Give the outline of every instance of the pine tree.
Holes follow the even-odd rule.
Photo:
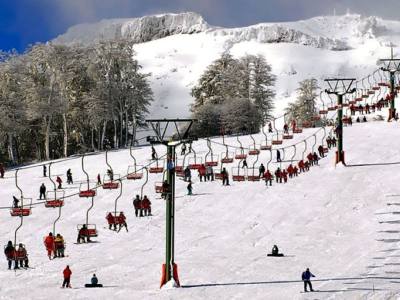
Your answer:
[[[293,103],[289,104],[288,108],[286,108],[287,120],[289,122],[292,120],[296,120],[297,123],[303,124],[312,122],[317,113],[316,109],[317,89],[318,89],[317,80],[313,78],[307,79],[299,83],[298,94],[297,100]]]

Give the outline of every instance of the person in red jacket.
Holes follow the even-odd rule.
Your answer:
[[[128,232],[128,229],[126,221],[126,217],[123,212],[120,212],[119,217],[118,215],[118,219],[119,227],[118,232],[123,228],[121,227],[125,227],[127,232]]]
[[[142,205],[144,212],[144,216],[151,216],[151,203],[147,196],[145,195],[142,201]]]
[[[62,288],[68,287],[66,288],[71,288],[70,281],[70,277],[71,279],[72,272],[69,267],[69,265],[68,264],[64,270],[63,269],[63,274],[64,280],[62,286]]]
[[[54,256],[55,246],[54,241],[54,237],[52,233],[50,232],[48,236],[44,239],[44,244],[46,248],[49,259],[52,259],[52,253]]]
[[[106,217],[106,219],[109,225],[109,228],[111,231],[112,227],[115,227],[112,229],[116,230],[116,226],[115,219],[111,212],[109,212]]]
[[[289,178],[292,178],[294,173],[294,169],[292,165],[293,164],[290,164],[287,169],[287,172],[289,176]]]
[[[296,130],[296,121],[293,119],[291,123],[292,128],[293,132]]]
[[[56,181],[58,184],[58,189],[61,189],[62,187],[62,179],[58,176],[57,175]]]
[[[297,166],[294,166],[293,171],[293,175],[297,177],[298,175],[298,170]]]
[[[307,158],[309,162],[311,165],[312,167],[314,163],[314,158],[312,153],[310,152],[307,156]]]
[[[298,165],[300,172],[301,174],[301,172],[305,172],[305,164],[303,160],[300,160],[298,164]]]
[[[206,180],[206,168],[204,164],[202,164],[198,170],[199,175],[201,183],[202,181],[203,177],[205,182]]]
[[[286,170],[284,168],[281,174],[282,179],[283,177],[284,183],[287,183],[288,178],[288,174]]]
[[[269,181],[269,185],[272,186],[272,183],[273,177],[269,170],[267,170],[264,174],[264,179],[266,183],[267,186],[268,184]]]

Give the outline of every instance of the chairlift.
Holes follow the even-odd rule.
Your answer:
[[[276,133],[276,137],[275,141],[273,138],[272,141],[272,145],[280,145],[284,142],[283,141],[282,139],[279,139],[279,132],[276,127],[275,122],[276,119],[274,117],[273,121],[273,125]]]
[[[205,165],[206,167],[209,166],[213,167],[218,166],[218,155],[214,155],[213,152],[211,145],[211,143],[210,139],[207,139],[207,143],[208,151],[205,157]]]
[[[265,138],[265,139],[264,143],[262,140],[260,147],[260,150],[264,151],[266,150],[270,150],[272,149],[272,145],[269,145],[268,142],[268,136],[266,132],[265,131],[264,126],[262,126],[262,132]]]
[[[117,204],[122,195],[122,182],[119,178],[119,182],[120,192],[115,200],[114,207],[114,211],[110,212],[107,213],[106,217],[108,224],[113,226],[115,231],[116,231],[116,226],[119,225],[126,224],[125,218],[122,216],[121,215],[122,211],[118,212],[117,209]]]
[[[137,168],[137,163],[136,159],[133,154],[132,151],[132,145],[130,148],[130,155],[134,162],[134,165],[132,166],[128,166],[127,177],[128,180],[139,180],[143,177],[143,173],[138,171]]]
[[[237,134],[236,138],[239,144],[240,145],[238,149],[235,150],[235,159],[238,160],[243,160],[247,158],[247,154],[244,151],[243,145],[242,144],[240,140],[238,135]]]
[[[248,154],[252,156],[257,155],[257,157],[260,153],[260,151],[256,146],[256,142],[253,136],[250,133],[250,136],[251,140],[252,138],[253,144],[249,146],[249,149]]]
[[[256,160],[253,162],[253,166],[246,172],[248,172],[247,176],[247,180],[253,182],[260,181],[260,176],[256,175],[256,173],[258,170],[256,169],[256,165],[259,159],[259,155],[257,154]],[[249,170],[252,171],[250,173],[249,175]]]
[[[19,186],[18,183],[18,175],[19,169],[17,169],[15,173],[15,183],[16,187],[20,192],[20,199],[19,197],[20,206],[16,207],[12,207],[10,211],[10,215],[14,217],[22,217],[31,215],[32,202],[32,198],[24,198],[22,190]],[[29,203],[29,205],[24,205],[24,200],[27,200]],[[21,221],[21,227],[22,225],[22,219]]]
[[[109,174],[105,174],[103,177],[103,186],[102,184],[103,189],[111,190],[114,189],[118,189],[119,187],[119,183],[118,181],[114,181],[116,180],[115,177],[119,177],[117,179],[121,178],[120,177],[118,174],[114,174],[113,170],[111,166],[108,161],[108,151],[107,149],[105,153],[106,159],[106,163],[111,173]]]
[[[159,166],[159,160],[157,156],[156,162],[156,166],[150,167],[149,169],[149,173],[153,174],[157,174],[162,173],[164,172],[164,168],[163,166]]]
[[[244,168],[238,167],[233,167],[232,170],[232,177],[233,181],[242,182],[246,180],[245,172]]]
[[[78,236],[79,234],[88,239],[88,243],[89,242],[91,241],[89,239],[92,237],[97,237],[98,235],[97,231],[96,226],[95,224],[89,224],[89,213],[93,207],[94,205],[94,197],[91,197],[91,204],[89,208],[87,209],[86,214],[86,220],[85,224],[77,224]]]
[[[79,189],[79,197],[83,198],[87,198],[96,196],[96,191],[95,189],[91,189],[90,186],[89,174],[87,172],[84,167],[84,159],[85,155],[83,155],[81,161],[81,166],[82,170],[85,174],[87,178],[86,183],[81,183]]]

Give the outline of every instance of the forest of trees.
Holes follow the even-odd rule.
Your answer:
[[[253,133],[259,131],[262,125],[266,123],[271,117],[273,106],[273,99],[275,95],[273,89],[276,78],[271,72],[271,67],[261,55],[256,56],[252,55],[248,55],[238,59],[233,58],[231,54],[225,53],[209,66],[199,79],[198,83],[192,90],[192,95],[195,99],[192,108],[193,117],[198,120],[192,131],[199,137],[219,135],[222,131],[226,134]]]
[[[142,126],[153,96],[146,74],[140,72],[141,67],[135,57],[132,43],[126,40],[103,41],[91,47],[53,45],[51,43],[35,45],[21,55],[13,52],[0,54],[0,161],[14,163],[63,157],[73,154],[102,149],[106,146],[115,148],[128,146],[135,140],[136,128]]]

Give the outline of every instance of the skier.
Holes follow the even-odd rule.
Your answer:
[[[144,215],[146,216],[150,216],[152,215],[151,210],[151,202],[147,196],[148,195],[145,195],[142,201],[142,206],[144,211]]]
[[[281,178],[282,176],[283,178],[284,183],[287,183],[288,177],[288,176],[287,172],[284,168],[281,174]]]
[[[47,169],[46,165],[43,165],[43,177],[47,177]]]
[[[279,250],[277,246],[278,245],[274,245],[271,252],[273,256],[278,256],[279,252]]]
[[[307,158],[309,162],[311,165],[312,167],[314,164],[314,157],[312,153],[310,152],[307,156]]]
[[[221,172],[222,177],[222,181],[223,185],[229,186],[230,185],[229,182],[229,174],[227,170],[225,169],[227,168],[223,168],[223,170]]]
[[[311,170],[310,169],[310,162],[308,161],[307,160],[304,164],[306,172],[307,171]]]
[[[198,173],[200,180],[201,183],[202,181],[203,177],[205,182],[206,180],[207,182],[206,175],[206,169],[204,164],[201,164],[200,168],[198,169]]]
[[[289,134],[289,128],[287,124],[285,122],[283,129],[284,130],[284,134]]]
[[[336,147],[336,141],[337,143],[336,137],[333,136],[331,140],[333,148],[334,147]]]
[[[40,187],[40,195],[39,199],[42,200],[42,195],[45,200],[46,198],[46,187],[43,182]]]
[[[72,273],[72,272],[69,267],[69,265],[68,264],[64,270],[63,269],[63,274],[64,280],[62,284],[62,288],[68,287],[66,288],[71,288],[70,281]]]
[[[358,116],[356,119],[357,124],[358,123],[360,123],[360,118]]]
[[[269,181],[269,185],[272,186],[272,183],[273,177],[269,170],[267,170],[264,174],[264,178],[267,186],[268,184]]]
[[[363,116],[362,122],[367,122],[366,116]]]
[[[352,123],[352,117],[349,117],[348,121],[348,125],[352,126],[353,121]]]
[[[17,199],[14,195],[13,198],[13,206],[14,208],[18,208],[19,199]]]
[[[259,168],[259,177],[261,178],[265,172],[265,167],[261,162],[261,164]]]
[[[4,252],[8,262],[8,268],[10,271],[12,264],[12,262],[15,258],[15,249],[12,243],[12,241],[8,241],[8,242],[4,250]],[[16,269],[18,267],[17,262],[18,261],[14,261],[14,265]]]
[[[127,232],[128,232],[128,229],[126,221],[126,217],[122,211],[121,211],[118,217],[119,221],[119,227],[118,232],[123,228],[121,227],[125,227]]]
[[[296,125],[297,125],[295,120],[294,119],[291,121],[291,125],[293,132],[296,130]]]
[[[289,176],[289,178],[292,178],[294,173],[294,169],[292,165],[293,164],[290,164],[287,169],[287,172]]]
[[[4,178],[5,171],[4,167],[2,163],[0,163],[0,178]]]
[[[65,247],[63,236],[62,238],[61,234],[57,234],[54,240],[55,248],[55,257],[64,257],[64,253]]]
[[[322,159],[325,155],[324,154],[324,150],[322,145],[321,144],[318,148],[319,155]]]
[[[140,195],[136,195],[135,199],[133,200],[133,204],[135,211],[135,216],[138,217],[139,213],[141,210],[141,200],[139,196]]]
[[[113,226],[113,231],[114,229],[116,232],[116,225],[115,218],[111,212],[109,212],[106,217],[106,221],[107,220],[109,226],[109,230],[111,230]]]
[[[214,172],[212,166],[207,166],[206,171],[206,176],[208,181],[214,181]]]
[[[72,174],[71,169],[68,169],[66,174],[67,176],[67,184],[73,184]]]
[[[242,168],[248,168],[248,165],[246,159],[244,159],[242,163]]]
[[[181,147],[181,155],[185,155],[186,151],[186,145],[184,142]]]
[[[318,165],[318,160],[319,160],[318,156],[316,152],[314,152],[313,155],[313,160],[315,165]]]
[[[184,171],[184,180],[185,182],[190,181],[191,181],[191,171],[189,167],[187,166]]]
[[[269,122],[268,127],[268,132],[271,133],[273,132],[272,126],[271,122]]]
[[[281,154],[279,150],[278,149],[276,150],[277,162],[281,162],[282,161],[281,158]]]
[[[83,243],[87,242],[91,242],[90,238],[88,234],[88,230],[86,224],[83,224],[79,231],[78,232],[77,243],[81,243],[81,240]]]
[[[329,150],[330,148],[331,150],[332,144],[331,138],[329,135],[326,139],[327,145]]]
[[[168,180],[164,180],[163,184],[162,185],[162,190],[161,197],[165,199],[166,199],[167,194],[171,193],[170,192],[170,187],[167,181]],[[142,215],[142,212],[141,213]]]
[[[298,174],[299,170],[298,170],[297,166],[294,166],[293,168],[293,172],[294,176],[296,176],[297,178]]]
[[[15,268],[18,268],[18,262],[20,266],[20,267],[29,268],[28,262],[28,255],[26,249],[22,243],[20,243],[17,250],[16,251],[16,262],[15,262],[17,267]]]
[[[152,155],[151,153],[152,160],[156,160],[157,158],[157,154],[155,149],[154,146],[151,146]]]
[[[102,184],[100,174],[98,174],[97,177],[97,185],[101,185]]]
[[[311,277],[315,277],[310,271],[308,267],[302,274],[302,280],[304,283],[304,292],[308,292],[307,288],[307,284],[309,286],[310,290],[310,291],[314,291],[312,287],[311,281]]]
[[[193,192],[192,194],[193,190],[192,183],[190,180],[187,186],[188,195],[193,195]]]
[[[282,183],[281,168],[280,170],[279,166],[275,172],[276,183],[277,182]]]
[[[367,103],[365,107],[366,114],[370,114],[370,107],[368,103]]]
[[[62,179],[58,176],[56,177],[56,181],[58,184],[58,189],[62,189]]]
[[[303,160],[300,160],[298,164],[298,165],[300,172],[301,174],[301,172],[305,172],[305,164]]]
[[[47,254],[50,260],[52,259],[52,253],[54,256],[55,248],[54,237],[52,233],[50,232],[48,236],[44,238],[44,244],[46,248],[47,252]]]
[[[112,169],[107,169],[107,174],[109,178],[110,181],[113,181],[113,174],[114,176],[113,171]]]

